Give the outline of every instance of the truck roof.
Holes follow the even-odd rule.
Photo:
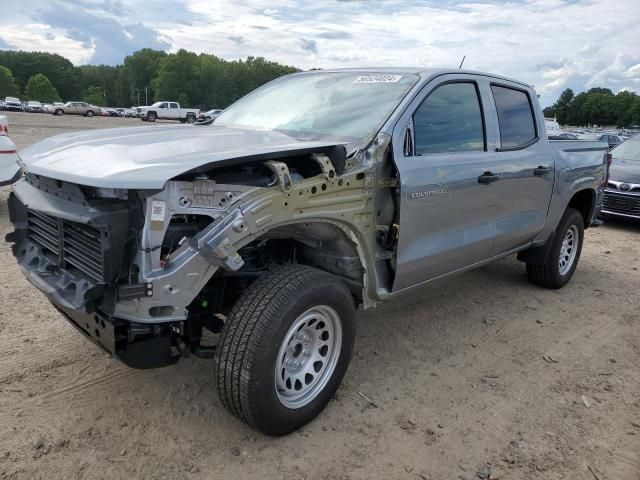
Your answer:
[[[374,73],[416,74],[424,78],[428,78],[448,74],[468,74],[485,76],[516,83],[530,88],[534,88],[530,84],[508,77],[479,71],[450,68],[439,68],[435,67],[431,68],[423,67],[350,67],[348,68],[336,68],[316,70],[301,73],[351,72]]]

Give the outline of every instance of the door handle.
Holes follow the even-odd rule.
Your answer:
[[[479,176],[478,179],[478,183],[485,184],[489,184],[499,180],[500,176],[489,171],[488,171]]]
[[[548,167],[538,166],[538,167],[534,169],[534,175],[538,176],[542,176],[547,174],[551,172],[551,169]]]

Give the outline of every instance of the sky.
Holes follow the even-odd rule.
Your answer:
[[[464,68],[509,76],[534,85],[543,106],[551,104],[566,87],[581,91],[597,86],[640,92],[640,5],[637,0],[606,1],[602,0],[546,0],[478,2],[474,1],[368,0],[248,0],[242,1],[176,0],[0,0],[0,49],[47,51],[65,56],[75,64],[120,64],[126,55],[145,47],[174,51],[183,48],[200,53],[210,53],[229,60],[257,56],[303,69],[368,66],[398,66],[457,67],[465,55]]]

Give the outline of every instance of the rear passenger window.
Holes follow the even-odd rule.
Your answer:
[[[415,155],[425,155],[439,153],[471,151],[484,151],[485,143],[483,121],[477,89],[474,83],[460,83],[444,84],[431,92],[416,111],[413,116],[415,136]]]
[[[534,121],[534,115],[529,97],[526,92],[506,87],[493,85],[491,86],[497,110],[500,131],[501,145],[502,148],[517,148],[528,144],[538,137]]]

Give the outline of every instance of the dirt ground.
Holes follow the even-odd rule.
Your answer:
[[[5,241],[0,241],[0,478],[5,479],[373,479],[469,479],[480,478],[614,480],[640,478],[640,226],[613,222],[588,231],[580,264],[571,283],[560,291],[549,291],[527,283],[523,266],[513,258],[412,291],[367,313],[360,312],[355,356],[338,394],[319,418],[297,433],[278,439],[265,437],[244,426],[224,411],[215,391],[212,362],[191,357],[163,370],[134,371],[105,355],[76,332],[22,276]],[[138,120],[10,114],[10,134],[20,149],[48,136],[69,130],[141,124]],[[0,235],[10,231],[6,214],[7,189],[0,190]]]

